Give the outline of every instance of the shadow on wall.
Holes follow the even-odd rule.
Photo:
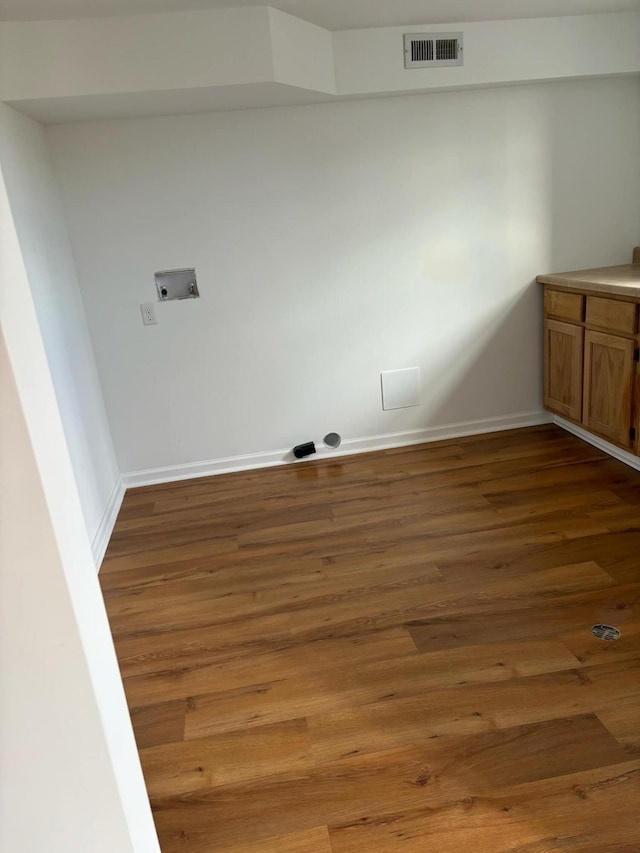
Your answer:
[[[531,409],[531,399],[537,400],[542,408],[542,288],[534,281],[499,313],[465,340],[458,342],[459,346],[440,382],[441,394],[436,393],[430,412],[430,423],[435,424],[451,424],[524,412]],[[527,365],[527,382],[522,382],[522,364]],[[509,411],[500,411],[505,399],[511,402]],[[469,405],[470,399],[474,404],[472,410]],[[482,396],[478,396],[478,389],[482,389]]]
[[[432,351],[416,353],[413,362],[422,366],[421,386],[422,405],[412,410],[404,409],[388,412],[385,433],[452,425],[529,413],[542,408],[542,289],[534,280],[527,287],[496,311],[494,307],[483,315],[475,317],[473,323],[459,324],[466,331],[452,334],[447,345],[442,347],[436,359]]]

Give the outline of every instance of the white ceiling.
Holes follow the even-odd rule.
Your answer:
[[[640,10],[640,0],[0,0],[0,20],[42,20],[95,17],[263,5],[270,5],[331,30],[502,19],[545,17]]]

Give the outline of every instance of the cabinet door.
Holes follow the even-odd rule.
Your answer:
[[[583,423],[586,428],[598,434],[615,444],[628,449],[631,445],[630,433],[632,412],[632,396],[634,372],[634,356],[635,342],[618,336],[587,330],[585,334],[584,393]]]
[[[582,393],[583,339],[584,333],[582,327],[553,320],[546,320],[544,324],[544,404],[547,409],[569,419],[580,422],[582,414]]]

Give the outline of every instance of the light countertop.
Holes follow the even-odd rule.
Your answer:
[[[537,276],[536,281],[543,284],[553,285],[572,290],[583,291],[632,297],[640,299],[640,263],[598,268]]]

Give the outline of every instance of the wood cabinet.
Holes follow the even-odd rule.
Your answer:
[[[574,421],[580,421],[582,412],[583,376],[583,341],[584,333],[582,327],[559,321],[547,319],[544,324],[545,343],[544,348],[544,404],[546,408]]]
[[[622,448],[637,452],[637,423],[640,404],[638,373],[639,340],[638,329],[638,299],[589,293],[569,292],[545,284],[544,305],[544,406],[550,411],[576,423]]]
[[[633,445],[632,418],[632,398],[636,342],[616,335],[603,333],[587,329],[584,334],[584,381],[582,422],[586,429],[598,434],[615,444],[628,449]]]

